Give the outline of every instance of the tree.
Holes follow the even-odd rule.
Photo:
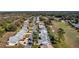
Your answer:
[[[61,28],[59,28],[58,31],[58,39],[60,42],[62,38],[64,41],[64,37],[63,34],[65,33],[63,29]]]
[[[33,36],[34,42],[38,43],[36,42],[39,42],[37,40],[39,37],[38,32],[33,32]]]
[[[55,39],[52,31],[49,26],[45,26],[47,27],[49,37],[52,44],[55,44],[56,43],[56,39]]]
[[[6,31],[16,31],[17,27],[16,25],[12,24],[7,24],[5,28]]]
[[[78,19],[75,19],[75,23],[77,24],[79,22]]]
[[[0,36],[2,36],[2,35],[5,31],[5,29],[1,27],[0,28]]]

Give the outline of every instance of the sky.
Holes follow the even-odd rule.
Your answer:
[[[76,10],[79,10],[78,6],[79,8],[78,3],[79,5],[78,0],[0,0],[0,11],[55,11],[60,10],[58,11],[65,10],[69,10],[67,11],[71,10],[69,11],[74,10],[72,11]]]

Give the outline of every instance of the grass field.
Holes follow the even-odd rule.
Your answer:
[[[61,22],[53,21],[53,23],[55,27],[64,29],[65,33],[64,35],[65,37],[65,42],[69,45],[67,46],[74,47],[79,47],[79,32],[78,32],[73,28],[69,25],[64,23],[65,22]]]

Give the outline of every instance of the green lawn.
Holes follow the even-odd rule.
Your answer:
[[[65,43],[64,39],[65,40],[63,36],[61,40],[58,40],[58,34],[55,30],[55,32],[52,32],[52,30],[58,29],[54,27],[52,28],[51,29],[49,24],[47,27],[49,38],[50,36],[50,40],[51,42],[53,47],[58,48],[68,48],[69,46]]]
[[[64,29],[65,33],[65,35],[64,35],[67,43],[72,47],[79,47],[79,33],[76,31],[78,30],[76,30],[70,26],[62,22],[57,22],[55,21],[53,22],[56,27]]]

